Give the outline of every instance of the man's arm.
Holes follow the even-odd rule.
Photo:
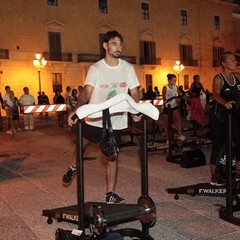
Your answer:
[[[87,104],[90,99],[93,89],[94,88],[90,85],[85,85],[79,95],[76,106],[74,110],[75,113],[77,109],[81,106]]]
[[[139,92],[138,87],[136,87],[130,90],[131,96],[134,100],[134,101],[138,103],[139,101]]]
[[[69,114],[68,120],[68,124],[71,126],[76,123],[77,119],[73,120],[72,121],[72,117],[76,112],[76,111],[79,107],[88,103],[90,99],[92,92],[94,88],[90,85],[85,85],[81,92],[80,92],[77,102],[76,107],[75,107],[73,112]]]
[[[220,104],[223,105],[227,102],[225,99],[220,96],[220,90],[222,86],[222,81],[219,75],[217,75],[213,78],[212,89],[212,96],[215,101]]]
[[[219,75],[216,75],[213,80],[212,89],[212,96],[215,101],[219,104],[224,106],[228,109],[231,109],[232,107],[232,103],[234,103],[234,101],[228,101],[224,99],[224,98],[220,96],[220,92],[222,85],[222,80]]]

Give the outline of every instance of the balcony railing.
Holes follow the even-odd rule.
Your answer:
[[[141,57],[140,60],[140,65],[161,65],[161,58],[149,58]]]
[[[100,55],[94,54],[78,54],[78,62],[96,62],[103,58],[105,57]],[[136,64],[136,57],[134,56],[121,56],[121,59],[123,59],[127,61],[132,64]]]
[[[43,52],[43,57],[48,61],[59,61],[68,62],[72,62],[72,53],[68,53],[56,52]]]
[[[196,60],[181,60],[181,63],[185,66],[198,66],[198,61]]]
[[[9,50],[5,49],[0,49],[0,59],[9,59]]]

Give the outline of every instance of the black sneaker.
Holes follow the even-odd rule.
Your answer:
[[[109,204],[120,204],[125,203],[125,200],[116,194],[117,193],[112,192],[108,192],[106,195],[106,203]]]
[[[69,166],[69,167],[65,173],[63,177],[63,184],[69,184],[71,183],[74,176],[75,176],[76,172],[77,169],[75,167],[71,166]]]
[[[216,176],[212,176],[211,179],[210,185],[215,186],[222,186],[226,184],[221,178],[217,178]]]

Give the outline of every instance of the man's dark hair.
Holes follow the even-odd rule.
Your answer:
[[[107,43],[112,39],[116,37],[117,37],[119,38],[121,42],[123,42],[123,38],[121,34],[119,32],[115,31],[110,31],[108,32],[104,35],[103,42]]]
[[[5,86],[5,90],[10,89],[10,86]]]

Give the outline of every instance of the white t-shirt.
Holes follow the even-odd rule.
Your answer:
[[[33,96],[30,94],[23,94],[20,98],[20,99],[19,101],[22,106],[24,106],[33,105],[35,101]]]
[[[103,102],[112,97],[120,93],[128,93],[129,90],[139,86],[139,82],[135,71],[133,66],[129,63],[124,60],[119,59],[119,65],[112,67],[107,64],[104,59],[102,59],[90,67],[85,81],[85,85],[90,85],[94,87],[89,103],[94,104]],[[127,113],[121,113],[111,116],[111,121],[113,129],[118,130],[122,129],[127,128]],[[90,125],[98,127],[102,127],[102,119],[96,118],[98,119],[88,119],[90,118],[84,120]]]
[[[173,88],[171,88],[167,85],[165,85],[166,89],[166,100],[171,99],[169,98],[174,97],[178,95],[177,87],[178,86],[174,85]],[[171,108],[173,108],[177,106],[177,103],[176,99],[174,99],[170,100],[170,101],[166,103],[166,107],[169,103],[171,106]]]
[[[6,102],[9,107],[13,107],[14,103],[13,105],[13,101],[10,94],[8,93],[6,93],[4,97],[4,101]]]

